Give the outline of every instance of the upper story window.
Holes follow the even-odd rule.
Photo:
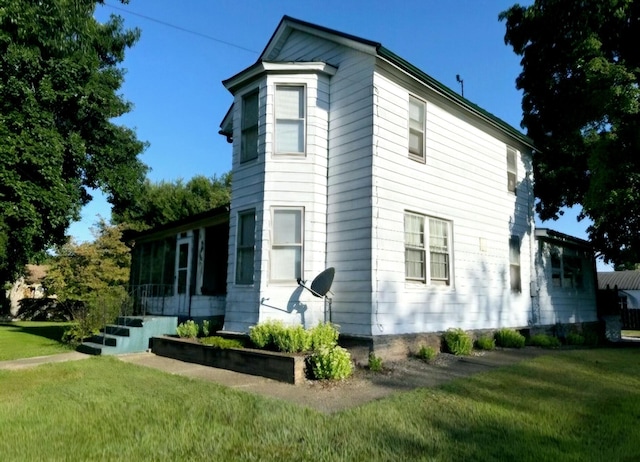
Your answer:
[[[236,264],[236,273],[235,280],[236,284],[252,284],[254,281],[254,259],[255,237],[255,209],[249,210],[238,213],[237,238],[236,247],[237,251]]]
[[[277,85],[275,93],[275,154],[305,154],[305,120],[306,116],[305,93],[305,87],[301,85]]]
[[[506,154],[507,158],[507,186],[509,192],[516,193],[517,169],[517,152],[514,148],[507,146]]]
[[[241,147],[240,162],[243,163],[258,158],[258,128],[259,112],[258,108],[259,94],[257,90],[246,95],[242,99],[241,130]]]
[[[295,281],[302,276],[303,234],[303,208],[274,208],[272,218],[272,232],[271,265],[270,279],[273,281]]]
[[[426,106],[425,102],[414,97],[410,96],[409,101],[409,154],[413,159],[424,161],[425,159],[425,120]]]
[[[424,216],[412,213],[405,213],[404,223],[405,237],[405,275],[407,280],[419,281],[435,285],[450,285],[451,244],[450,240],[451,230],[450,222],[436,218]]]

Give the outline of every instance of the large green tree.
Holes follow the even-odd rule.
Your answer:
[[[125,223],[130,229],[141,230],[151,228],[188,217],[230,203],[231,185],[231,174],[227,173],[220,176],[207,177],[202,175],[195,176],[185,183],[181,178],[175,181],[161,181],[156,183],[146,180],[136,203],[125,210],[112,214],[113,221],[117,223]]]
[[[35,253],[65,241],[65,233],[71,221],[79,219],[80,208],[91,200],[90,189],[104,190],[116,213],[122,211],[133,201],[145,177],[146,168],[137,157],[145,147],[131,130],[113,121],[132,108],[118,93],[125,73],[119,66],[126,50],[139,39],[139,30],[124,30],[122,18],[113,16],[103,24],[93,18],[97,0],[0,0],[0,281],[10,280]]]
[[[591,241],[606,261],[621,264],[640,261],[640,25],[640,0],[536,0],[533,5],[525,7],[516,5],[500,14],[500,20],[506,20],[505,42],[521,57],[522,71],[516,81],[517,88],[522,90],[523,126],[540,151],[534,155],[535,193],[538,198],[537,209],[542,219],[558,218],[564,207],[582,206],[581,218],[588,217],[594,222],[587,230]]]

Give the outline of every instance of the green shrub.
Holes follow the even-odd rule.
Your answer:
[[[444,335],[445,343],[449,352],[457,356],[469,355],[472,350],[473,344],[471,336],[458,327],[457,329],[449,329]]]
[[[582,334],[572,332],[568,334],[567,335],[565,339],[567,345],[584,345],[585,343],[585,338]]]
[[[209,320],[204,320],[202,323],[201,328],[201,332],[203,337],[209,337],[210,333],[211,324]]]
[[[488,335],[483,335],[478,338],[475,343],[477,348],[481,350],[494,350],[496,345],[496,342],[494,338]]]
[[[272,333],[273,341],[277,349],[277,350],[288,353],[296,353],[309,351],[311,347],[311,337],[308,332],[301,326],[287,326]]]
[[[547,348],[555,348],[561,346],[560,340],[556,337],[550,335],[544,334],[534,334],[529,339],[529,344],[533,346],[537,346]]]
[[[423,346],[425,345],[421,346],[416,356],[420,359],[426,362],[431,362],[437,357],[438,353],[435,348],[434,348],[430,346]]]
[[[192,320],[187,320],[177,326],[177,335],[182,338],[197,338],[199,331],[199,325]]]
[[[277,321],[269,320],[250,327],[250,332],[249,336],[254,345],[258,348],[263,349],[269,349],[273,350],[277,349],[275,342],[275,338],[285,327],[281,321]]]
[[[350,353],[345,349],[338,346],[331,348],[323,348],[311,354],[307,360],[307,366],[313,378],[323,380],[321,379],[339,380],[347,378],[352,374],[353,370]]]
[[[501,347],[510,348],[523,348],[525,345],[525,337],[518,332],[512,329],[504,328],[496,332],[495,335],[496,345]]]
[[[337,327],[333,324],[329,323],[320,323],[309,330],[311,341],[311,350],[318,350],[322,348],[331,348],[337,345],[339,334]]]
[[[243,344],[240,340],[234,339],[229,339],[217,336],[212,336],[210,337],[205,337],[199,340],[202,344],[214,347],[220,349],[239,348],[243,348]]]
[[[369,355],[368,360],[368,369],[374,372],[378,372],[382,371],[383,367],[382,359],[374,354],[372,351]]]

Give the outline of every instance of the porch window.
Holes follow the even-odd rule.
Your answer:
[[[551,248],[550,256],[551,262],[551,275],[553,287],[570,288],[582,289],[584,286],[582,260],[578,252],[572,249],[555,247]]]
[[[510,274],[511,291],[515,293],[519,293],[522,291],[521,280],[520,253],[520,240],[518,236],[511,236],[509,243],[509,252]]]
[[[416,160],[425,161],[425,119],[426,105],[423,101],[411,96],[409,99],[409,155]]]
[[[292,85],[277,85],[275,95],[275,154],[304,154],[305,150],[305,119],[306,115],[305,100],[305,90],[304,86]]]
[[[272,221],[272,240],[270,274],[271,281],[294,281],[302,276],[303,236],[303,209],[299,208],[278,208],[273,210]]]
[[[507,162],[507,187],[509,192],[516,193],[517,171],[517,152],[514,148],[507,146],[506,154]]]
[[[434,285],[450,285],[450,278],[451,247],[450,242],[450,222],[437,218],[424,216],[412,213],[406,213],[404,218],[405,238],[405,276],[407,280],[418,281]]]
[[[241,147],[240,162],[243,163],[258,158],[258,118],[259,120],[258,99],[259,95],[258,91],[254,91],[242,97],[241,132]]]
[[[254,280],[254,259],[255,237],[255,209],[238,213],[237,247],[236,270],[236,284],[253,284]]]

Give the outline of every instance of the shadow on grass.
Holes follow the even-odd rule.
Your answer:
[[[62,343],[62,336],[70,324],[66,322],[56,323],[40,323],[36,322],[32,323],[12,322],[0,322],[0,327],[7,327],[16,331],[41,337],[60,342]]]

